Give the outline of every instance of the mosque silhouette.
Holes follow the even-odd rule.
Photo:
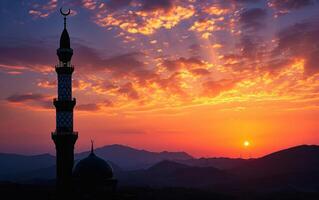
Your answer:
[[[75,196],[86,198],[92,198],[104,197],[107,195],[111,195],[115,191],[117,182],[114,178],[112,167],[104,160],[94,154],[93,140],[92,143],[91,152],[89,156],[78,162],[74,168],[74,146],[78,137],[78,133],[73,131],[73,110],[76,104],[76,99],[72,97],[72,74],[74,71],[74,66],[70,64],[73,53],[70,43],[70,38],[66,26],[66,17],[71,13],[70,8],[67,13],[63,12],[61,7],[60,11],[64,18],[64,27],[60,39],[60,46],[57,50],[59,61],[58,65],[56,65],[55,70],[57,72],[58,86],[58,97],[53,100],[54,105],[56,109],[56,130],[51,134],[56,147],[56,182],[57,194],[59,199],[70,198]]]

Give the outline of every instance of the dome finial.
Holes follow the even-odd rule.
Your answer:
[[[91,140],[91,154],[94,154],[94,142],[95,141]]]
[[[64,29],[66,29],[66,15],[67,17],[70,13],[71,11],[69,8],[68,11],[69,12],[65,13],[63,11],[61,6],[60,11],[60,12],[64,17]]]

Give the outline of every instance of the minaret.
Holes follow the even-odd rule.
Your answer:
[[[74,145],[78,137],[77,132],[73,132],[73,110],[76,103],[76,99],[72,97],[72,75],[74,68],[71,64],[71,59],[73,54],[73,50],[70,46],[70,40],[69,35],[66,28],[66,16],[70,14],[70,10],[68,10],[68,13],[63,13],[61,8],[61,13],[64,17],[64,28],[60,38],[60,46],[57,50],[57,54],[59,59],[59,64],[54,68],[57,73],[58,85],[58,97],[53,100],[54,105],[56,109],[56,130],[52,134],[52,138],[55,144],[56,148],[56,174],[57,188],[59,192],[64,193],[68,193],[71,189],[72,185],[72,171],[74,159]]]

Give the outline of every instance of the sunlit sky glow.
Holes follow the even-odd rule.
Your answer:
[[[261,156],[276,150],[303,143],[318,144],[319,90],[319,0],[119,0],[21,1],[4,0],[0,2],[0,90],[0,152],[32,153],[54,152],[54,146],[49,133],[55,129],[55,112],[51,101],[56,95],[56,74],[53,66],[57,64],[56,50],[64,22],[58,10],[61,6],[72,9],[72,16],[68,18],[68,30],[71,36],[71,45],[74,50],[73,63],[75,69],[73,84],[73,94],[77,99],[75,114],[75,128],[79,133],[76,151],[88,150],[91,137],[98,146],[117,143],[154,151],[186,151],[195,156],[226,156],[237,157],[241,155],[246,138],[255,145],[249,147],[252,157]]]

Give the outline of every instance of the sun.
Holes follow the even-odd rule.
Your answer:
[[[245,147],[249,147],[251,143],[250,142],[246,140],[246,142],[245,140],[243,144],[244,146]]]

